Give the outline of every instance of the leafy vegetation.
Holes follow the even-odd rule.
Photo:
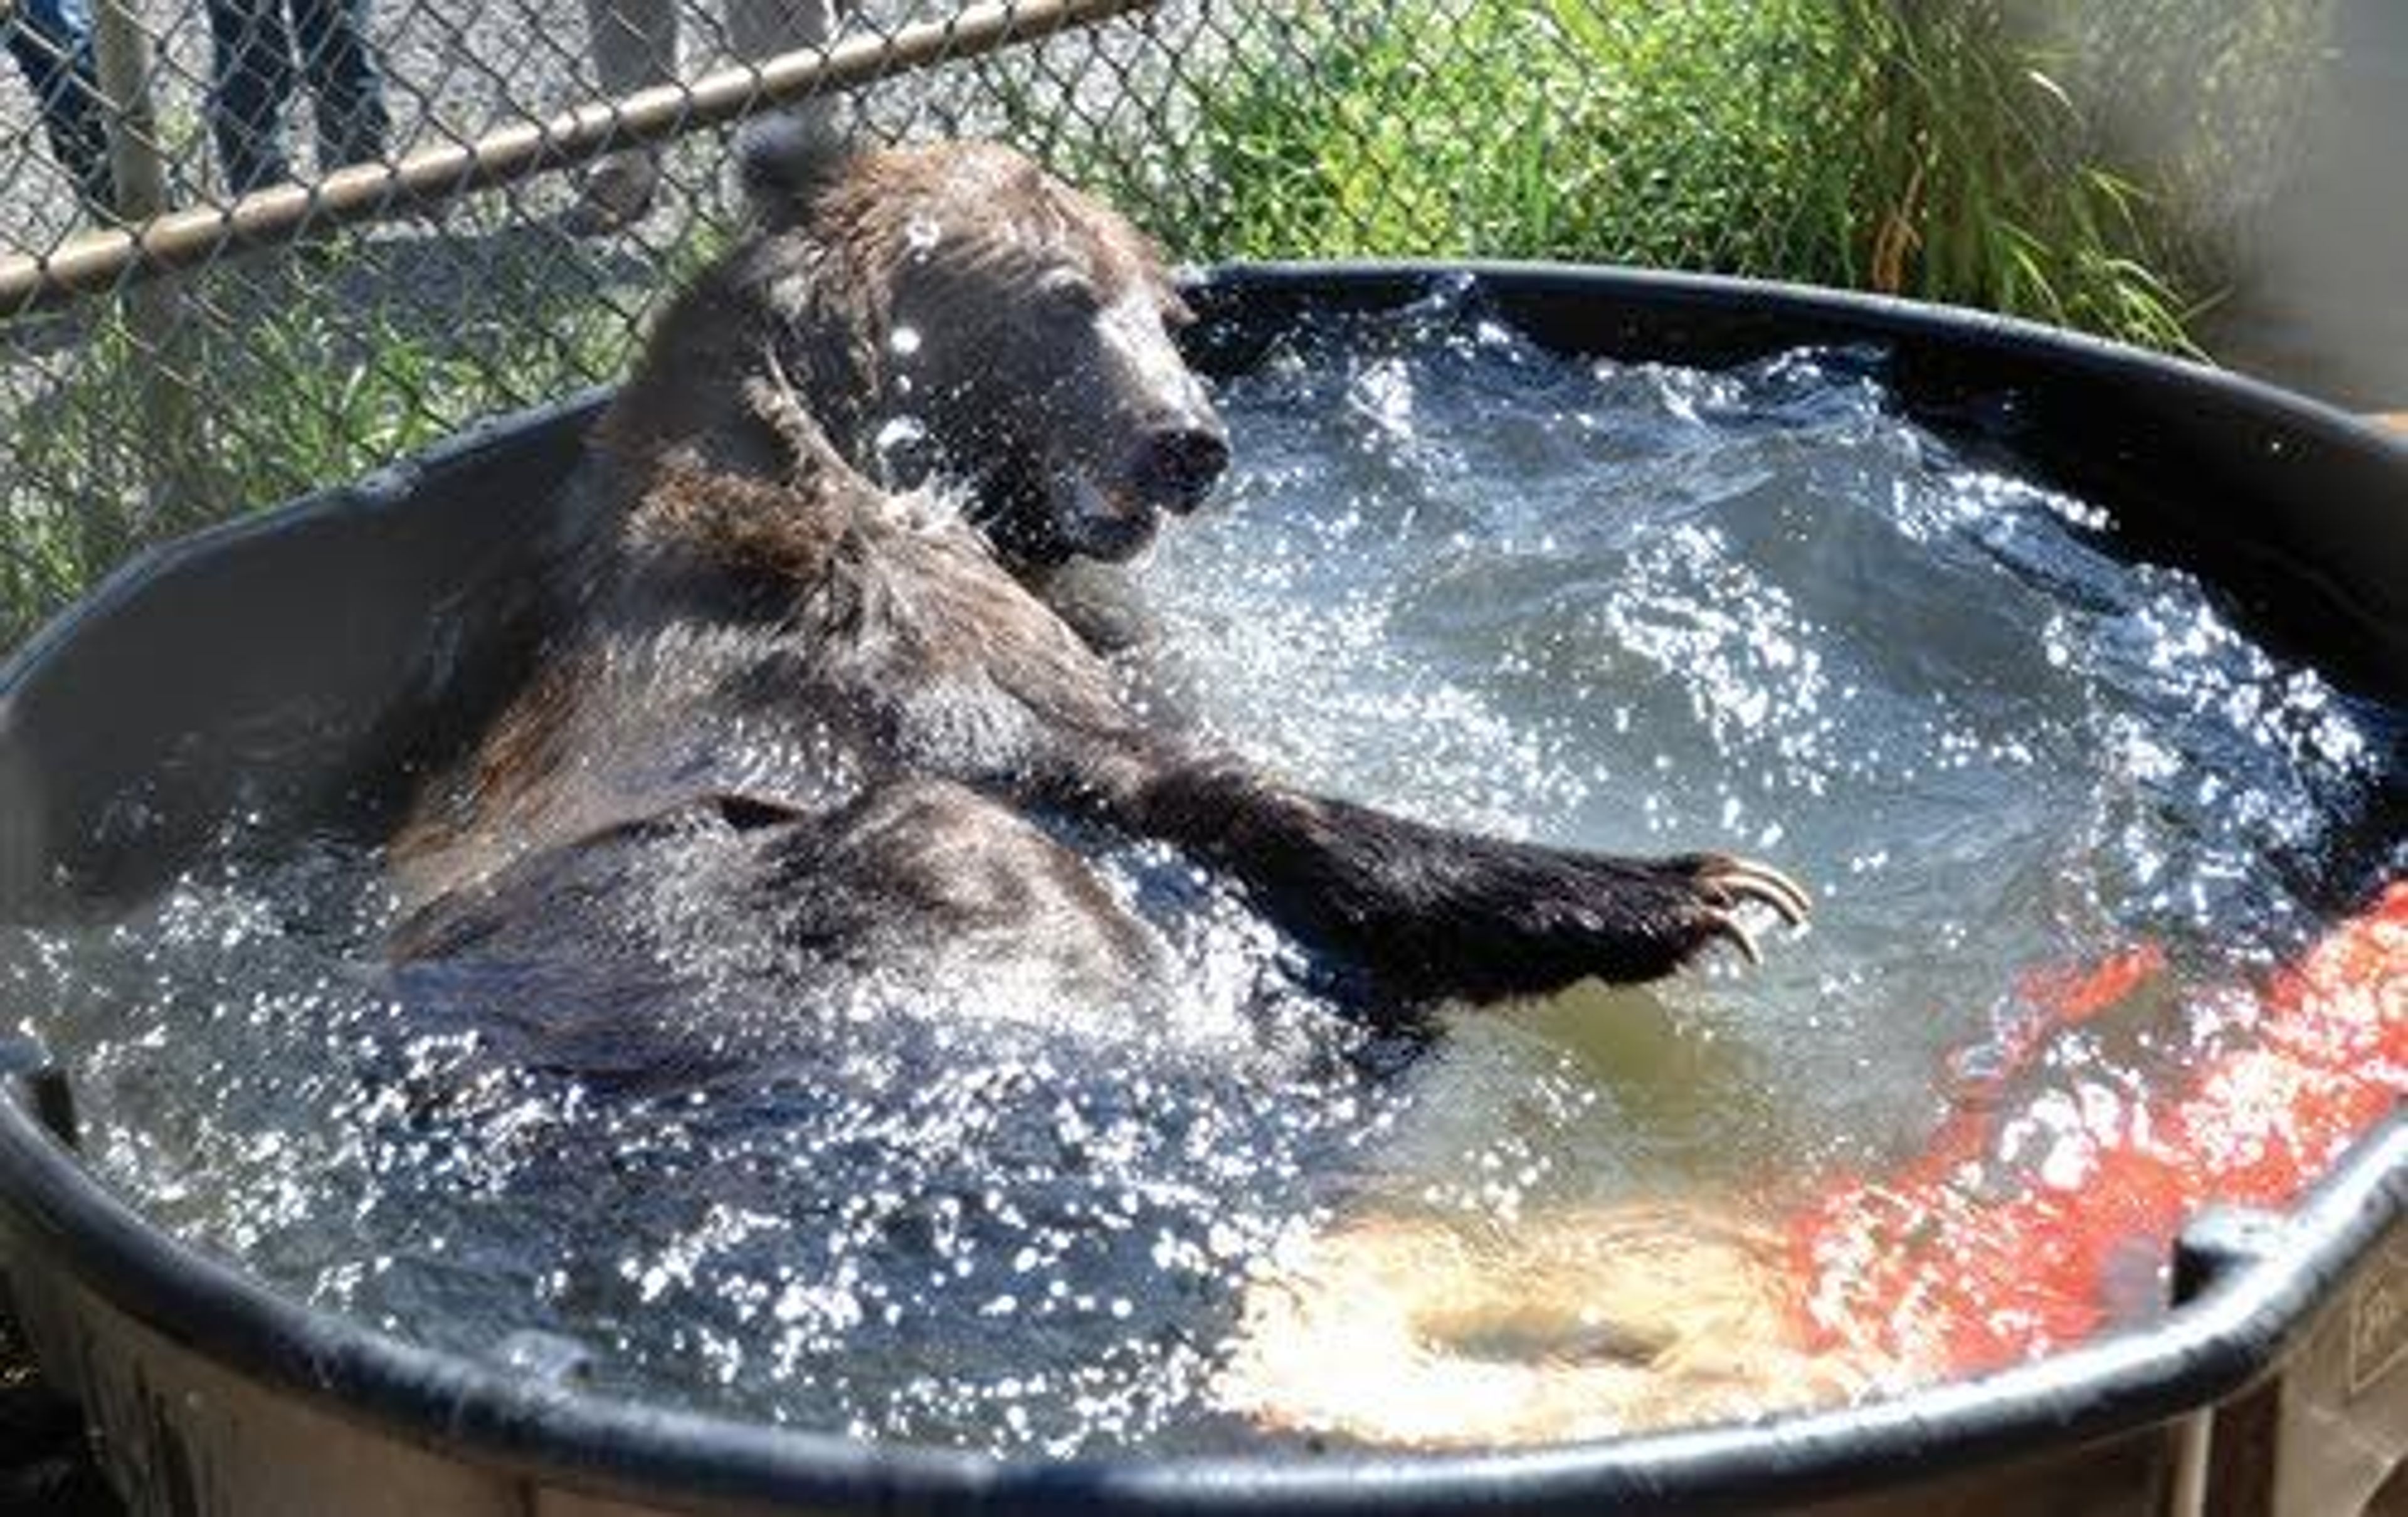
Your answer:
[[[47,353],[19,349],[0,485],[0,647],[7,646],[140,545],[358,475],[433,443],[480,417],[554,397],[623,370],[640,322],[638,311],[616,304],[603,278],[552,244],[433,254],[403,243],[337,243],[267,268],[239,263],[144,303],[131,297],[63,319]],[[703,258],[716,235],[697,226],[645,281],[658,284]]]
[[[1861,281],[1875,289],[2024,315],[2147,346],[2193,351],[2188,325],[2211,275],[2202,259],[2184,254],[2167,205],[2098,149],[2098,138],[2066,83],[2072,59],[2034,40],[2003,1],[1854,0],[1846,8],[1850,55],[1859,63],[1851,95],[1863,123],[1852,138],[1850,246]]]
[[[2206,270],[2179,255],[2156,200],[2104,155],[2028,6],[1976,0],[1405,0],[1392,7],[1328,7],[1241,43],[1193,93],[1194,126],[1182,142],[1197,181],[1185,195],[1130,181],[1130,162],[1074,140],[1055,144],[1071,172],[1145,208],[1168,241],[1195,256],[1481,255],[1600,260],[1852,286],[2027,315],[2163,349],[2188,350],[2187,321]]]

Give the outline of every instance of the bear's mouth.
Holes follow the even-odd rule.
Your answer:
[[[1053,483],[1053,511],[1056,534],[1069,553],[1106,562],[1122,562],[1138,555],[1154,541],[1161,522],[1158,508],[1133,490],[1107,485],[1083,469],[1073,468],[1057,472]]]

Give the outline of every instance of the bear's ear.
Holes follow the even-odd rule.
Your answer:
[[[776,113],[749,121],[738,133],[737,150],[740,177],[752,215],[765,230],[782,231],[807,220],[816,195],[839,178],[853,151],[822,109],[798,113]]]

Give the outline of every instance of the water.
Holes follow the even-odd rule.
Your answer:
[[[1294,984],[1285,944],[1179,861],[1142,847],[1113,851],[1114,879],[1175,930],[1187,975],[1168,1015],[1101,1017],[996,999],[832,1025],[797,1066],[694,1095],[633,1099],[493,1066],[472,1032],[402,1015],[378,951],[392,910],[373,860],[331,845],[266,847],[235,828],[221,859],[111,928],[0,937],[0,1017],[38,1031],[77,1070],[93,1166],[154,1217],[300,1297],[462,1352],[496,1356],[522,1328],[572,1335],[593,1350],[595,1383],[778,1422],[1008,1452],[1230,1449],[1263,1441],[1211,1395],[1248,1274],[1366,1207],[1504,1227],[1556,1209],[1669,1194],[1781,1195],[1913,1153],[1948,1112],[1953,1081],[2017,1035],[2028,975],[2157,943],[2183,984],[2229,985],[2297,952],[2335,900],[2408,866],[2401,841],[2351,831],[2402,768],[2401,725],[2259,649],[2186,576],[2107,552],[2110,513],[1965,458],[1899,416],[1877,352],[1797,351],[1725,372],[1567,360],[1443,300],[1405,315],[1299,334],[1222,394],[1240,462],[1219,505],[1173,529],[1136,579],[1161,633],[1129,677],[1297,781],[1445,822],[1614,852],[1728,847],[1774,861],[1817,891],[1812,931],[1770,937],[1760,971],[1725,962],[1645,990],[1580,989],[1544,1006],[1454,1015],[1432,1048],[1375,1038]],[[2215,1029],[2171,995],[2151,1024],[2081,1042],[2041,1079],[2162,1081]]]

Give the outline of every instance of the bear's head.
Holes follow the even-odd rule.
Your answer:
[[[1189,317],[1153,245],[1124,218],[1003,147],[953,141],[924,148],[853,154],[781,182],[753,165],[753,201],[767,229],[751,256],[753,286],[781,334],[775,347],[781,367],[859,468],[898,487],[934,473],[970,491],[970,510],[1009,562],[1040,568],[1075,557],[1124,560],[1150,542],[1162,512],[1185,513],[1202,502],[1228,462],[1227,432],[1171,336]]]

